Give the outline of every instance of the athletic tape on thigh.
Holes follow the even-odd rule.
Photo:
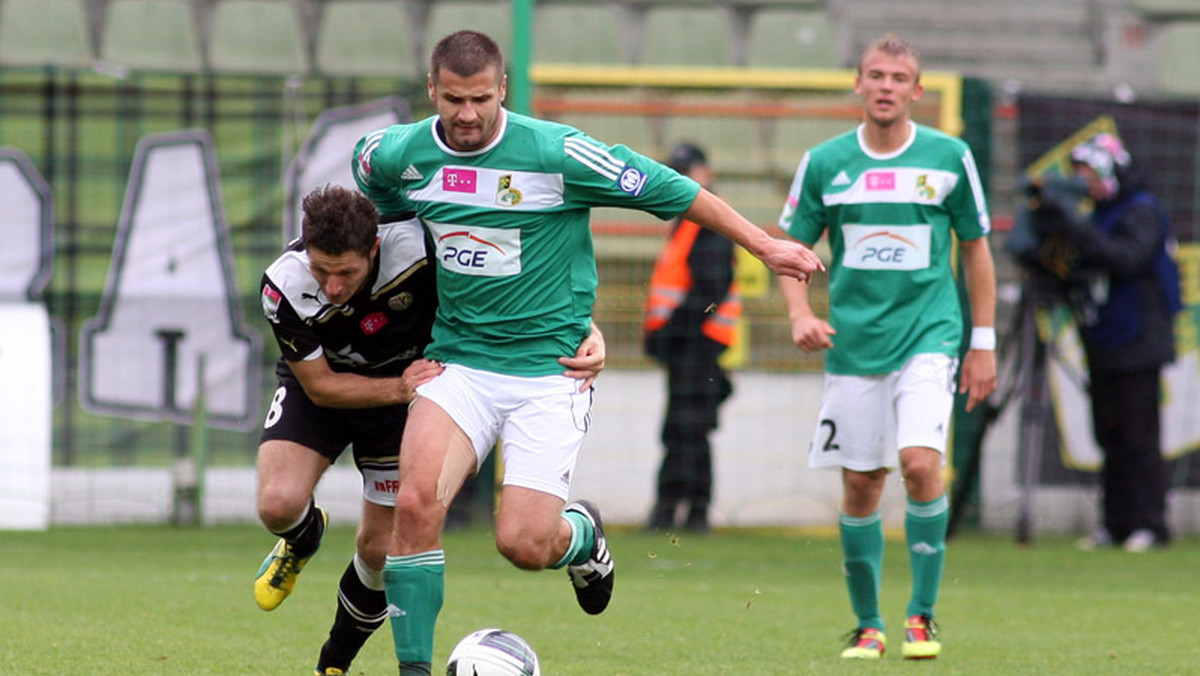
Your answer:
[[[442,503],[444,507],[449,508],[450,504],[467,477],[477,472],[477,459],[473,445],[468,437],[462,429],[455,425],[444,458],[443,466],[437,482],[437,499]]]

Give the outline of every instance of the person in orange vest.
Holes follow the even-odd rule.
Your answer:
[[[665,449],[657,481],[657,498],[647,527],[655,531],[681,527],[701,533],[709,529],[708,513],[712,495],[712,459],[709,434],[718,427],[718,408],[732,394],[732,384],[717,358],[737,340],[736,321],[742,310],[734,278],[734,242],[685,218],[676,220],[670,237],[657,258],[644,311],[645,353],[667,369],[668,403],[660,437]],[[674,147],[667,165],[711,190],[713,174],[703,150],[688,142]]]

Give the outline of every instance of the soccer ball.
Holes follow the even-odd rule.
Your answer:
[[[477,630],[461,640],[452,651],[447,666],[447,676],[540,676],[540,669],[537,655],[529,644],[519,636],[511,632],[494,628]]]

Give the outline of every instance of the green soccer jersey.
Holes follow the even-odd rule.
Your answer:
[[[436,251],[439,307],[426,357],[508,375],[537,376],[562,373],[557,357],[572,355],[588,332],[597,289],[597,276],[589,220],[592,206],[632,207],[668,220],[686,211],[698,193],[699,184],[621,145],[608,146],[571,127],[502,111],[497,138],[483,149],[464,153],[450,148],[440,136],[437,116],[412,124],[396,125],[371,133],[358,142],[352,167],[360,189],[385,213],[415,210],[432,240]]]
[[[982,186],[972,154],[964,141],[912,122],[913,132],[905,146],[887,156],[869,151],[862,137],[863,126],[812,148],[800,162],[779,222],[781,229],[810,246],[827,231],[832,253],[830,276],[830,322],[836,332],[826,358],[826,370],[832,374],[871,375],[896,371],[915,353],[958,354],[962,333],[962,320],[957,286],[951,267],[952,233],[964,241],[986,236],[990,227]]]

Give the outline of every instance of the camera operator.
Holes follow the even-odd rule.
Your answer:
[[[1103,498],[1102,524],[1082,545],[1088,547],[1122,544],[1127,551],[1139,552],[1171,542],[1165,516],[1167,484],[1160,444],[1160,379],[1163,366],[1174,360],[1173,315],[1181,308],[1178,271],[1169,251],[1174,244],[1166,211],[1144,185],[1144,181],[1119,137],[1102,132],[1073,148],[1070,155],[1076,178],[1046,182],[1032,189],[1028,216],[1039,241],[1037,262],[1066,283],[1068,299],[1079,327],[1087,359],[1094,435],[1104,454],[1101,482]],[[1095,205],[1089,216],[1078,204],[1083,189]]]

